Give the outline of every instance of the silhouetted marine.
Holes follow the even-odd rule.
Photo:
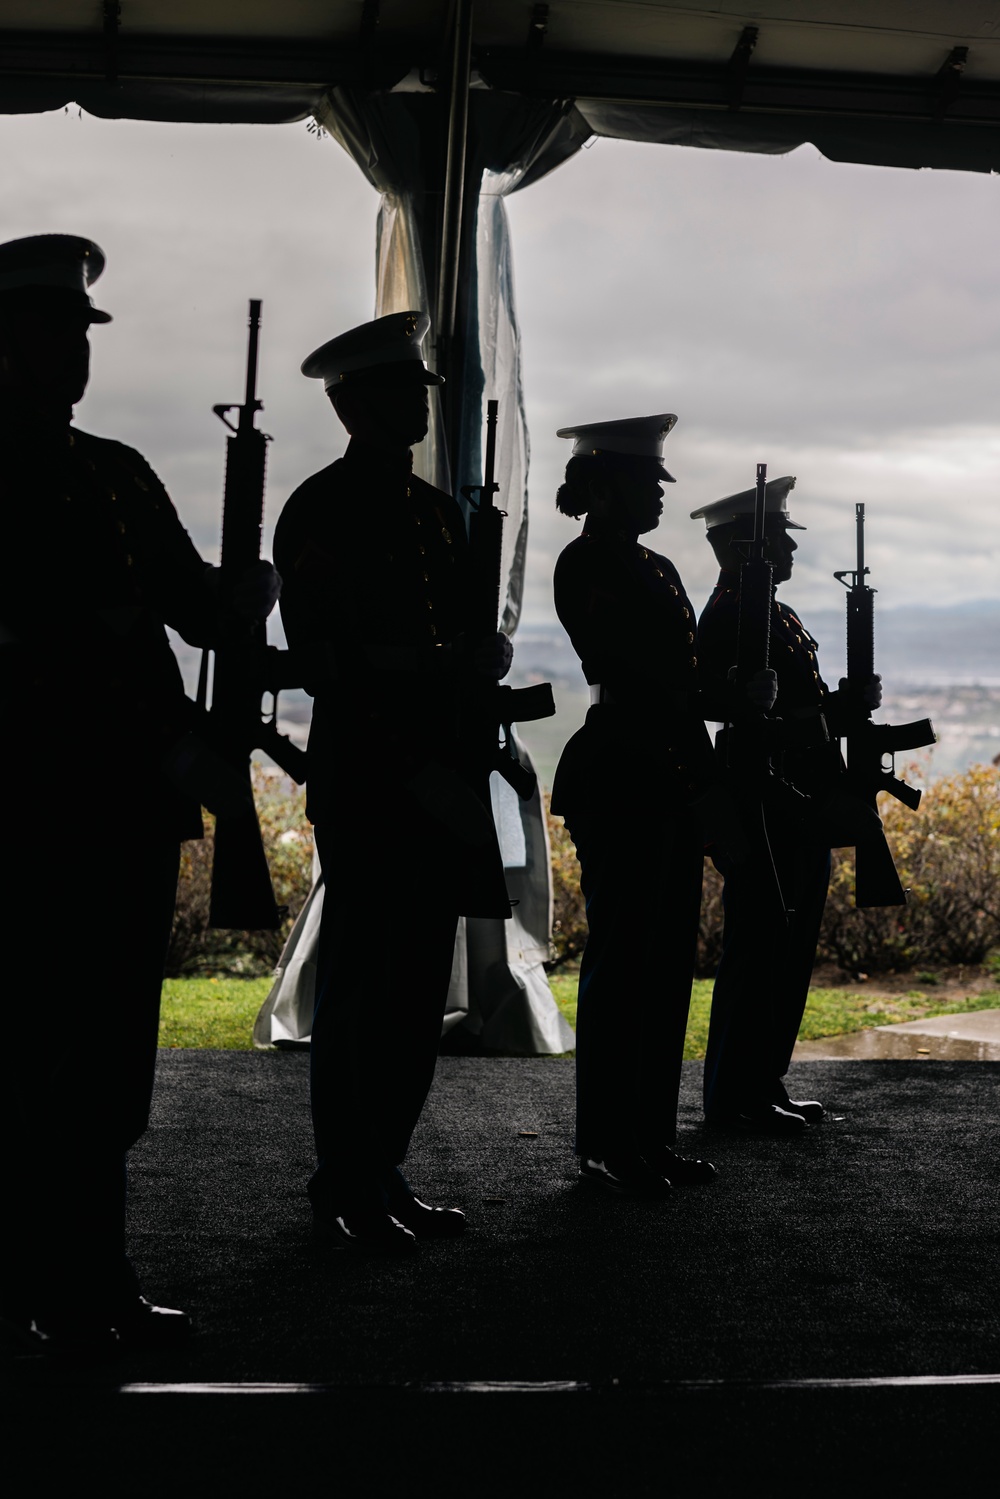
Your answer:
[[[6,994],[19,1013],[23,1045],[7,1067],[3,1096],[6,1154],[3,1296],[5,1315],[20,1335],[43,1335],[50,1350],[101,1355],[123,1344],[176,1341],[190,1330],[187,1315],[147,1303],[125,1251],[125,1155],[146,1127],[155,1064],[160,987],[176,889],[180,839],[201,836],[200,811],[164,775],[165,758],[190,726],[190,709],[164,626],[169,623],[193,643],[211,643],[224,606],[266,615],[277,594],[277,576],[269,566],[255,572],[238,600],[223,599],[219,576],[197,553],[156,474],[133,448],[71,427],[72,410],[89,381],[89,324],[110,320],[91,303],[88,288],[104,268],[104,256],[92,240],[51,234],[0,245],[0,513],[8,556],[0,614],[0,686],[9,716],[0,747],[5,806],[1,829],[6,887],[2,910]]]
[[[589,932],[581,967],[577,1029],[576,1150],[582,1179],[619,1194],[662,1197],[676,1184],[710,1179],[715,1170],[706,1162],[684,1160],[674,1152],[676,1107],[698,927],[706,815],[738,838],[698,702],[694,612],[673,563],[638,539],[657,525],[662,509],[662,445],[676,418],[664,415],[562,429],[576,443],[556,505],[566,514],[586,517],[583,533],[561,553],[554,573],[555,604],[591,686],[592,704],[583,727],[570,739],[560,759],[553,788],[552,810],[563,816],[578,851]]]
[[[724,878],[725,925],[722,957],[715,982],[704,1076],[704,1104],[707,1118],[767,1134],[795,1136],[824,1115],[818,1100],[791,1101],[784,1082],[805,1006],[830,875],[830,841],[805,830],[805,801],[798,809],[793,795],[770,808],[767,829],[775,870],[794,912],[788,921],[771,900],[769,882],[755,859],[736,864],[723,849],[713,850],[713,859]],[[774,600],[771,613],[769,665],[776,675],[777,695],[768,712],[782,720],[790,737],[780,755],[781,776],[793,788],[824,803],[844,780],[838,746],[828,738],[824,722],[835,735],[839,715],[847,706],[844,693],[830,690],[820,675],[816,641],[791,607]],[[733,546],[751,531],[755,490],[747,490],[693,511],[692,518],[703,517],[722,571],[698,625],[699,676],[706,695],[717,700],[726,692],[730,670],[736,661],[740,610],[740,552]],[[796,544],[789,532],[804,528],[789,517],[786,499],[796,480],[788,476],[766,484],[764,535],[776,585],[790,578]],[[878,678],[864,688],[874,704],[880,697]]]
[[[338,1243],[375,1253],[409,1253],[420,1237],[451,1237],[465,1226],[459,1210],[431,1208],[414,1196],[400,1169],[433,1077],[460,913],[509,915],[483,907],[478,877],[499,859],[490,812],[460,776],[462,686],[472,672],[499,679],[509,667],[512,650],[504,637],[478,644],[464,639],[469,566],[465,525],[457,502],[413,474],[411,449],[428,431],[427,385],[441,382],[421,358],[428,317],[418,312],[387,316],[330,340],[304,362],[303,373],[321,379],[351,439],[344,456],[304,481],[286,503],[275,533],[275,556],[285,581],[282,608],[289,643],[306,663],[306,682],[315,699],[308,749],[308,813],[314,824],[325,885],[312,1038],[311,1095],[318,1164],[308,1187],[317,1225]]]

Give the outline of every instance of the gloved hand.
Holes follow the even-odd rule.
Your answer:
[[[755,673],[747,682],[744,690],[747,698],[753,708],[766,713],[774,706],[778,693],[777,675],[773,669],[765,668]]]
[[[742,816],[735,799],[728,787],[720,782],[714,784],[691,805],[701,821],[707,846],[716,845],[733,863],[744,863],[750,856],[750,844]]]
[[[248,620],[262,620],[267,618],[277,603],[281,589],[281,578],[273,564],[261,559],[243,571],[235,580],[230,588],[227,583],[228,596],[224,593],[225,605],[233,614]],[[206,570],[205,582],[217,598],[223,585],[222,569],[214,567]]]
[[[508,636],[498,631],[494,639],[482,642],[472,650],[472,664],[475,671],[480,675],[499,681],[503,679],[509,671],[513,660],[513,648]]]
[[[842,692],[854,694],[862,703],[867,710],[873,711],[881,707],[882,699],[882,680],[880,674],[874,674],[868,681],[858,686],[852,683],[846,678],[839,679],[839,688]]]
[[[778,690],[776,673],[769,667],[755,673],[746,683],[744,689],[745,697],[754,709],[761,712],[767,712],[773,707],[777,697]],[[737,668],[734,664],[729,670],[727,679],[731,686],[735,685],[737,672]]]

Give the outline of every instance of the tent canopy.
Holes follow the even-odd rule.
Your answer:
[[[1000,17],[990,0],[777,0],[758,6],[700,0],[675,5],[657,0],[554,0],[548,5],[506,0],[477,0],[471,22],[472,83],[535,98],[573,100],[584,124],[596,135],[753,151],[784,151],[807,140],[838,160],[985,170],[1000,168]],[[335,86],[377,91],[433,89],[448,76],[450,0],[6,0],[0,32],[0,108],[8,112],[48,110],[73,102],[101,116],[173,120],[269,122],[302,118],[317,111]]]

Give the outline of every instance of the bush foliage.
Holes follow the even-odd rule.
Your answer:
[[[916,814],[887,796],[879,808],[903,886],[909,890],[907,907],[858,910],[854,908],[854,852],[850,849],[835,850],[832,881],[817,956],[849,973],[875,973],[927,967],[980,964],[1000,942],[1000,771],[989,765],[975,765],[965,772],[930,783]],[[553,863],[554,895],[553,967],[580,954],[586,939],[586,920],[573,845],[562,822],[548,814]],[[722,927],[721,878],[706,860],[696,973],[711,976],[720,957]]]
[[[293,922],[308,895],[312,881],[313,835],[304,813],[305,794],[280,773],[255,765],[253,769],[254,789],[262,837],[278,905],[288,911],[278,931],[236,931],[211,929],[208,925],[215,820],[205,813],[205,838],[182,844],[177,902],[165,972],[167,977],[213,974],[229,974],[255,978],[272,972]]]

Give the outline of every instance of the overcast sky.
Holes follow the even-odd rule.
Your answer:
[[[526,618],[537,623],[551,616],[551,564],[576,527],[553,513],[552,498],[570,447],[553,436],[559,425],[667,411],[679,416],[664,457],[677,478],[653,544],[675,559],[699,608],[715,577],[703,530],[687,512],[752,483],[756,461],[798,477],[791,513],[809,526],[786,597],[804,609],[838,607],[843,597],[830,572],[852,565],[854,500],[867,501],[869,558],[882,605],[954,603],[996,596],[1000,554],[1000,270],[1000,181],[977,174],[918,172],[832,164],[808,147],[782,158],[600,140],[541,182],[509,198],[532,450],[530,552]],[[71,112],[0,118],[1,239],[54,230],[91,235],[109,256],[94,298],[116,321],[95,331],[92,386],[76,417],[81,426],[139,447],[160,474],[199,546],[211,556],[218,539],[225,434],[210,408],[242,397],[248,298],[264,299],[261,382],[270,447],[268,531],[292,487],[343,450],[342,434],[316,383],[303,380],[297,366],[315,344],[373,315],[376,195],[335,142],[310,136],[305,126],[198,126],[103,121]]]

